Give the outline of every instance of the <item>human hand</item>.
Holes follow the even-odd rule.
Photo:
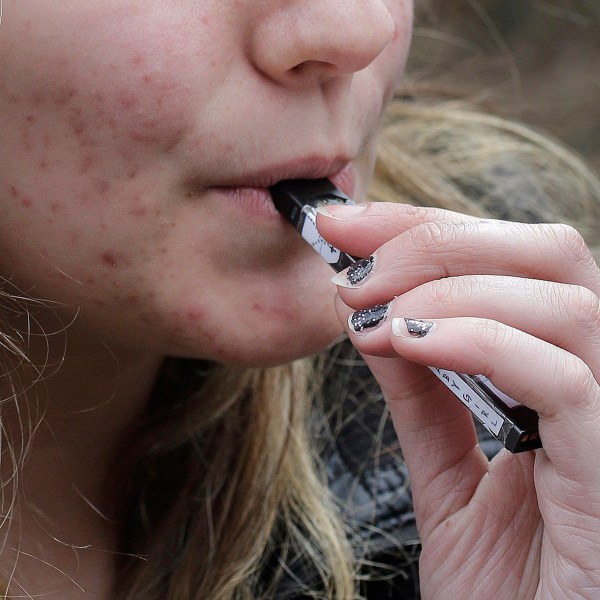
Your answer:
[[[390,302],[382,321],[359,333],[348,327],[351,340],[367,361],[386,397],[410,473],[416,514],[423,547],[420,570],[423,597],[431,599],[531,599],[598,598],[600,594],[600,396],[600,271],[582,239],[573,229],[560,225],[528,225],[477,219],[437,209],[423,209],[394,204],[372,204],[365,207],[327,207],[318,220],[320,232],[330,243],[355,256],[375,256],[372,271],[355,286],[338,276],[338,313],[344,324],[354,312]],[[430,365],[463,373],[484,373],[504,392],[538,412],[543,450],[515,455],[503,451],[490,462],[478,448],[471,415],[423,365]],[[425,337],[412,337],[407,330],[404,318],[427,320],[434,324]]]

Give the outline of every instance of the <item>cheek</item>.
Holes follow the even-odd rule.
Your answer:
[[[205,111],[210,110],[213,95],[227,74],[226,50],[223,46],[223,33],[175,9],[162,15],[158,7],[140,8],[140,1],[126,4],[139,8],[123,9],[123,2],[107,1],[98,6],[86,7],[87,2],[61,16],[67,21],[60,23],[61,11],[36,3],[22,14],[17,10],[7,11],[0,41],[0,122],[5,140],[10,140],[10,154],[27,161],[29,174],[32,167],[42,171],[68,169],[71,176],[81,176],[103,167],[114,179],[134,173],[137,166],[153,156],[171,153],[186,132],[195,130]]]
[[[94,269],[127,265],[126,257],[135,248],[138,256],[167,234],[170,205],[179,199],[177,142],[197,124],[197,118],[210,106],[211,94],[189,84],[200,79],[212,91],[224,75],[211,52],[210,35],[191,34],[192,25],[175,14],[171,18],[157,19],[150,10],[120,15],[106,2],[106,9],[76,7],[68,14],[71,21],[61,25],[69,31],[69,40],[63,41],[56,11],[43,5],[25,1],[24,17],[15,7],[5,15],[0,43],[0,127],[3,142],[0,146],[0,224],[2,273],[32,272],[37,263],[50,281],[64,276],[80,281],[97,280]],[[94,11],[101,13],[90,23]],[[186,39],[186,49],[177,40]],[[37,46],[26,42],[35,38]]]

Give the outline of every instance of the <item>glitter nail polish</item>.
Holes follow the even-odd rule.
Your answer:
[[[374,261],[374,256],[370,256],[370,257],[358,260],[349,267],[346,272],[346,277],[349,284],[356,285],[365,279],[373,269]]]
[[[372,329],[380,325],[385,320],[389,308],[389,304],[379,304],[367,309],[358,310],[351,315],[349,321],[350,327],[356,332],[362,332],[368,329]]]
[[[415,319],[405,318],[406,327],[410,336],[420,338],[425,337],[430,331],[433,326],[433,322]]]

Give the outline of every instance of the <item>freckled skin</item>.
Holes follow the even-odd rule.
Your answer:
[[[364,68],[329,79],[328,71],[294,84],[259,62],[274,47],[283,56],[295,37],[278,38],[275,32],[301,21],[268,3],[221,1],[148,3],[141,0],[104,0],[100,2],[5,0],[0,43],[0,256],[0,273],[24,290],[78,309],[78,318],[69,335],[94,335],[110,345],[133,346],[151,352],[217,359],[242,364],[276,364],[320,349],[341,330],[333,311],[329,269],[299,240],[282,220],[264,218],[224,200],[213,189],[244,173],[306,156],[344,154],[352,159],[360,196],[364,191],[372,162],[375,126],[405,59],[410,31],[411,3],[404,0],[386,2],[397,29],[394,40]],[[338,16],[332,9],[320,18],[325,31],[336,31]],[[319,64],[319,56],[304,46],[297,59]],[[310,4],[305,22],[313,22],[315,5]],[[196,182],[197,193],[190,195],[189,181]],[[254,317],[265,307],[259,327]]]

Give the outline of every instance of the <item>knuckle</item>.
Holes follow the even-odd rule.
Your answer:
[[[573,355],[566,355],[561,363],[557,367],[560,371],[559,381],[564,390],[565,397],[574,405],[587,406],[597,395],[597,389],[598,385],[592,372],[585,362]]]
[[[488,357],[492,355],[497,358],[507,353],[512,351],[514,343],[514,330],[500,322],[487,319],[477,319],[474,324],[473,338],[475,346],[484,356]]]
[[[456,278],[448,277],[433,282],[429,285],[425,286],[426,303],[438,308],[451,305],[458,301],[459,296],[461,292]]]
[[[565,302],[567,313],[576,329],[575,331],[593,335],[597,335],[600,330],[600,298],[593,292],[586,287],[574,285],[567,286]]]
[[[433,251],[437,252],[449,250],[451,246],[454,246],[464,238],[468,225],[464,223],[434,222],[427,222],[413,227],[409,232],[410,241],[419,249],[429,252]]]
[[[580,232],[572,226],[567,224],[552,224],[543,226],[550,232],[553,242],[557,243],[560,250],[568,261],[578,263],[590,261],[591,255],[590,251],[584,238]]]
[[[478,276],[476,277],[444,277],[431,282],[423,287],[426,303],[437,308],[446,308],[455,304],[463,304],[467,298],[475,298],[487,290],[493,287],[493,277]]]

